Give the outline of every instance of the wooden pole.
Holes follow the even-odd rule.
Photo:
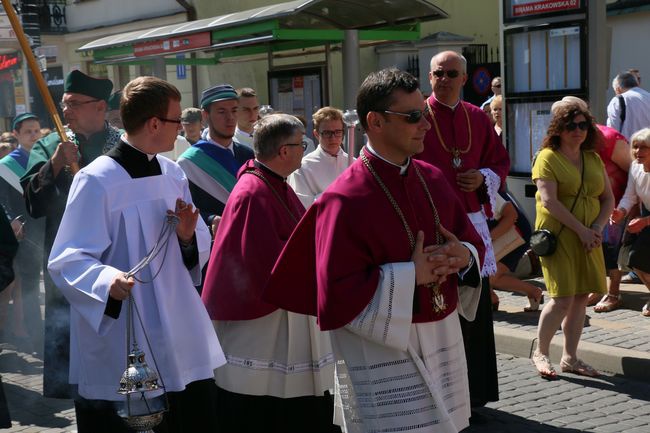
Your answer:
[[[4,9],[15,33],[29,67],[35,80],[40,93],[47,109],[54,123],[55,128],[60,138],[61,142],[69,141],[62,122],[46,83],[41,73],[40,68],[35,58],[21,24],[19,19],[14,9],[9,0],[1,0]],[[71,172],[74,174],[79,171],[79,166],[77,162],[70,164]]]

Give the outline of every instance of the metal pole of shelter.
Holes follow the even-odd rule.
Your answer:
[[[607,105],[606,96],[609,83],[608,75],[610,62],[608,56],[610,50],[604,48],[612,43],[610,40],[608,45],[608,36],[611,32],[606,31],[606,2],[592,1],[587,2],[587,11],[588,39],[587,43],[588,69],[588,92],[589,106],[592,113],[598,123],[604,124],[606,119],[606,107]]]
[[[360,59],[359,36],[357,30],[345,30],[343,45],[342,56],[343,69],[344,109],[351,110],[356,108],[356,97],[360,84]],[[360,148],[359,143],[361,140],[357,138],[354,142],[350,142],[348,153],[355,156]],[[358,134],[360,137],[362,134]]]
[[[165,80],[167,80],[167,73],[166,68],[165,59],[162,55],[153,59],[153,75],[158,78]]]

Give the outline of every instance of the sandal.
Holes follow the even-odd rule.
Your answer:
[[[561,371],[578,375],[590,377],[597,377],[601,374],[591,366],[578,359],[575,362],[571,363],[565,359],[562,359],[560,363]]]
[[[642,309],[642,315],[645,317],[650,317],[650,300],[649,302],[648,300]]]
[[[535,351],[532,356],[531,361],[538,372],[542,378],[549,380],[553,380],[557,378],[557,374],[554,368],[551,363],[550,359],[545,355],[538,351]]]
[[[619,308],[621,304],[620,294],[616,295],[606,294],[594,307],[593,309],[595,313],[609,312],[613,311]]]
[[[524,311],[527,312],[535,312],[539,310],[539,306],[544,303],[544,298],[543,294],[540,294],[538,298],[528,297],[529,305],[530,306],[524,307]]]

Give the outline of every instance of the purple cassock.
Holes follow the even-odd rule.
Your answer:
[[[203,301],[212,320],[249,320],[259,318],[275,311],[278,307],[263,300],[261,295],[274,264],[283,247],[305,210],[294,192],[281,177],[261,166],[253,160],[249,160],[238,172],[238,181],[230,195],[215,237],[202,294]]]
[[[264,300],[290,311],[318,316],[320,330],[337,329],[352,321],[370,302],[378,288],[381,264],[411,262],[412,248],[405,226],[377,181],[359,158],[350,168],[340,175],[337,179],[309,209],[288,241],[277,262],[264,294]],[[441,225],[456,235],[459,240],[469,242],[475,246],[482,261],[484,248],[481,240],[467,217],[465,209],[440,170],[426,163],[412,159],[404,174],[400,174],[400,168],[385,162],[364,149],[362,151],[399,206],[411,231],[415,235],[421,229],[425,235],[424,246],[436,243],[436,225],[432,208],[416,169],[420,172],[438,212]],[[455,310],[458,299],[456,275],[450,275],[441,288],[447,307],[443,312],[434,312],[430,288],[417,286],[414,300],[413,323],[434,322],[444,318]]]
[[[496,190],[503,186],[510,167],[509,155],[484,112],[480,108],[461,100],[455,110],[439,102],[431,95],[427,101],[427,112],[425,116],[432,126],[425,136],[423,152],[414,157],[434,165],[441,170],[463,204],[465,211],[469,213],[480,211],[482,205],[487,206],[488,215],[492,214],[486,187],[487,182],[492,181]],[[493,179],[486,179],[486,183],[475,192],[465,192],[460,190],[456,181],[456,174],[471,169],[489,169],[497,176]],[[454,165],[460,163],[459,167]]]

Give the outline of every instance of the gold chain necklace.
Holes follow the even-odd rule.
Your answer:
[[[444,150],[452,154],[452,166],[455,170],[459,170],[462,166],[462,160],[461,155],[467,153],[471,149],[472,143],[472,132],[471,125],[468,113],[461,100],[459,103],[463,110],[467,121],[468,137],[468,143],[467,148],[462,150],[457,147],[450,149],[447,147],[443,138],[429,100],[427,100],[427,108],[432,119],[437,136]]]
[[[378,183],[400,219],[407,234],[412,251],[415,246],[415,237],[400,207],[363,152],[361,152],[361,160]],[[440,232],[440,221],[438,213],[429,190],[417,166],[413,165],[415,171],[427,197],[430,206],[433,212],[436,230],[436,244],[441,245],[444,240]],[[440,286],[437,283],[433,282],[423,285],[427,288],[431,290],[431,298],[434,312],[440,313],[446,310],[447,306],[445,302],[444,297],[440,290]]]
[[[289,208],[285,202],[280,196],[278,192],[273,187],[263,174],[255,169],[245,171],[245,173],[253,175],[260,179],[270,188],[272,192],[282,205],[288,213],[293,221],[296,223],[298,222],[298,219]]]

